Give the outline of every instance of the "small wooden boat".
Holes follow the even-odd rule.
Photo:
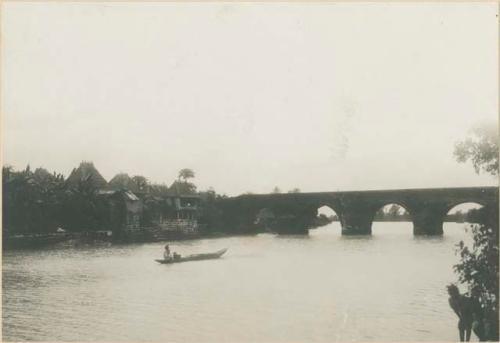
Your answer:
[[[190,255],[183,257],[174,258],[166,260],[164,259],[155,259],[156,262],[163,264],[168,264],[184,262],[190,261],[194,261],[212,259],[216,259],[222,256],[228,249],[223,249],[213,253],[196,254]]]

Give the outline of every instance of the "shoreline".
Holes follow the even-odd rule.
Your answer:
[[[207,239],[242,236],[251,236],[268,231],[250,232],[224,232],[220,231],[209,233],[201,233],[197,231],[193,231],[187,232],[175,230],[159,230],[158,228],[146,227],[145,228],[133,229],[122,231],[117,234],[113,234],[111,230],[91,231],[84,232],[44,233],[35,233],[11,235],[2,237],[2,248],[4,251],[23,250],[29,250],[59,248],[76,248],[82,246],[87,246],[135,244],[191,240],[200,239]],[[312,226],[308,230],[314,230],[333,223],[338,223],[338,220],[324,225]],[[405,222],[400,220],[374,221],[377,222]],[[449,221],[455,223],[460,223],[462,222]]]
[[[141,244],[147,243],[181,241],[201,239],[210,239],[237,236],[244,236],[255,235],[248,233],[244,234],[216,232],[208,234],[196,233],[170,232],[166,232],[160,237],[155,237],[151,232],[146,229],[140,229],[131,234],[118,236],[103,236],[94,232],[62,233],[18,235],[9,237],[3,237],[2,242],[2,247],[3,251],[56,249],[65,248],[69,249],[84,246],[99,246],[103,245],[107,246],[118,245]]]

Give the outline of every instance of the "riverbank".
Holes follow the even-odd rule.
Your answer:
[[[137,229],[125,230],[117,235],[113,235],[112,231],[97,231],[69,233],[32,234],[7,236],[2,238],[2,246],[4,250],[54,248],[68,248],[84,246],[96,246],[120,244],[135,244],[150,243],[166,241],[180,241],[201,239],[219,238],[237,236],[245,236],[250,234],[244,234],[217,232],[206,233],[198,232],[185,232],[162,230],[150,228],[141,228]]]

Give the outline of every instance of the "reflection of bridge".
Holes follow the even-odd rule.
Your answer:
[[[449,210],[459,204],[471,202],[486,206],[498,206],[498,187],[471,187],[467,188],[410,189],[396,190],[332,192],[243,195],[225,199],[222,203],[223,219],[224,225],[231,227],[238,231],[256,231],[260,229],[255,221],[260,210],[265,209],[274,214],[273,229],[280,233],[307,233],[309,227],[317,213],[318,208],[326,205],[333,209],[339,217],[342,227],[342,234],[371,234],[371,227],[376,212],[385,205],[394,203],[400,205],[410,213],[414,225],[414,234],[442,235],[443,231],[442,225],[445,217]]]

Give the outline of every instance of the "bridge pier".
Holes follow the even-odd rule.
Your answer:
[[[428,206],[418,209],[412,209],[413,223],[413,229],[414,235],[443,235],[443,226],[444,218],[446,214],[444,209],[442,207],[444,206],[433,205],[435,206]]]
[[[294,216],[284,216],[277,219],[272,227],[275,232],[279,234],[298,235],[308,235],[308,222]]]
[[[271,228],[271,230],[279,234],[292,235],[308,235],[310,224],[316,215],[316,207],[311,207],[293,206],[293,204],[288,207],[270,207],[275,216]]]
[[[363,206],[348,206],[340,215],[341,224],[342,228],[342,235],[371,235],[372,231],[373,212]]]

